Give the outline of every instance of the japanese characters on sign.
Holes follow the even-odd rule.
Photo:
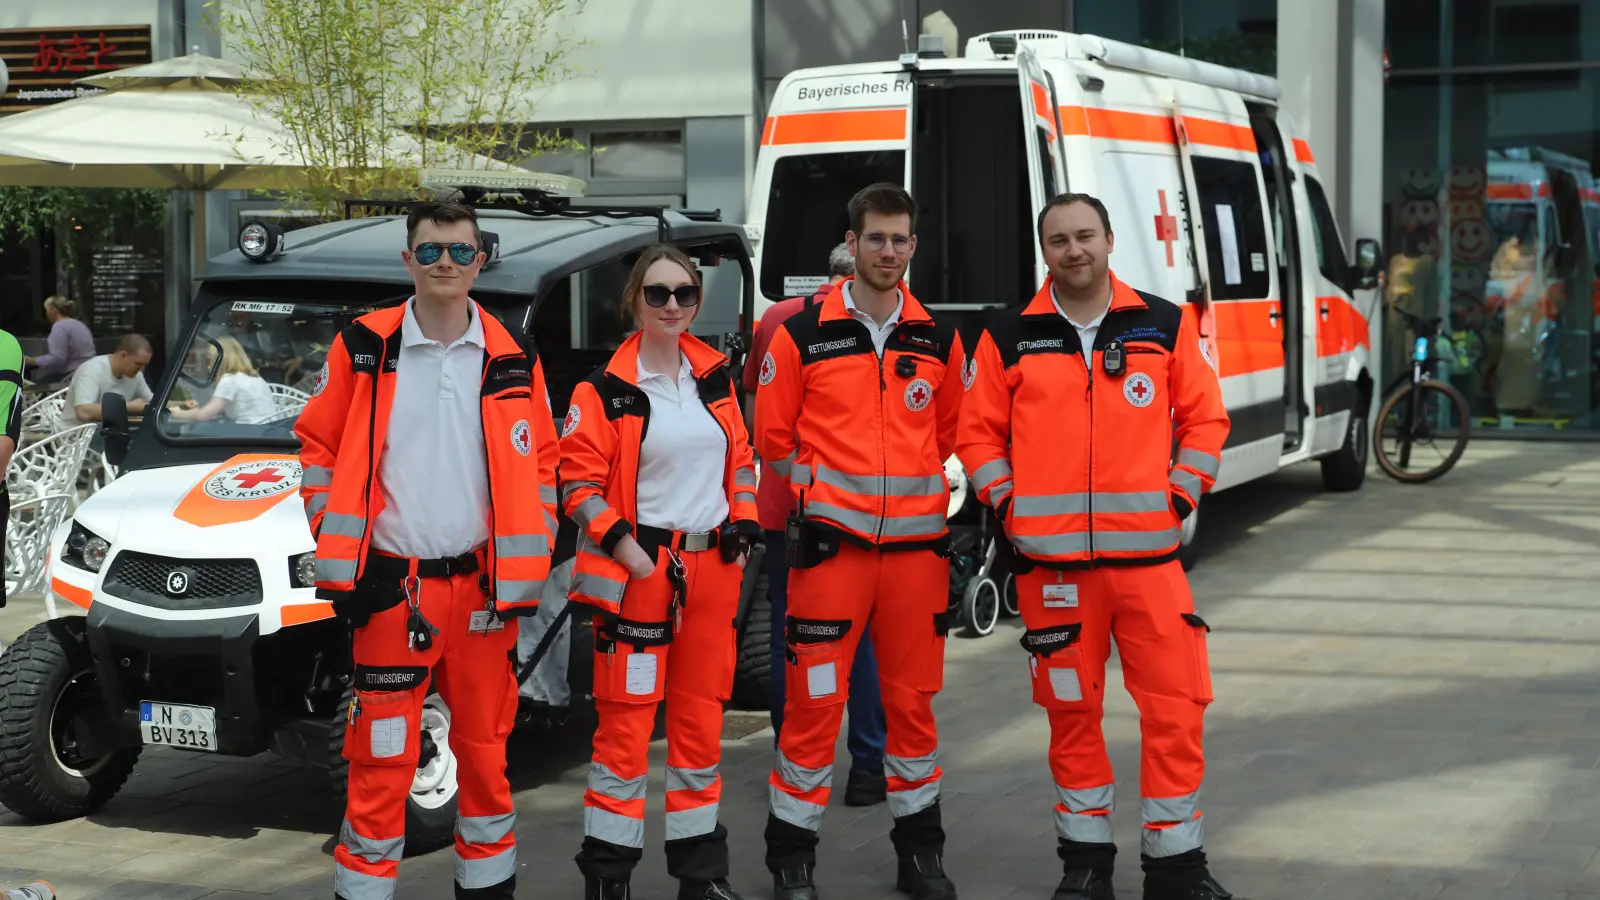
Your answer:
[[[75,80],[109,71],[152,62],[151,27],[147,25],[90,25],[61,27],[0,29],[0,59],[9,71],[9,84],[0,95],[0,114],[19,112],[101,92],[97,87],[75,84]]]

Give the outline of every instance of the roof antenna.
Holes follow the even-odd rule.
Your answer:
[[[905,7],[904,0],[901,0],[900,4],[901,18],[901,25],[903,48],[903,53],[910,53],[909,34],[907,21],[905,13]]]

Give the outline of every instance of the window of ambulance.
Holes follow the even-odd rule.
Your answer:
[[[1313,237],[1316,248],[1319,270],[1326,279],[1341,287],[1347,287],[1349,268],[1330,207],[1323,190],[1317,180],[1308,176],[1305,181],[1308,199],[1311,206]]]
[[[819,281],[826,282],[828,255],[849,230],[847,203],[858,190],[880,180],[902,185],[905,171],[904,150],[880,150],[788,156],[775,161],[762,234],[760,292],[770,300],[810,294]]]
[[[1268,234],[1256,170],[1250,163],[1196,156],[1191,159],[1206,233],[1208,276],[1212,300],[1263,299],[1269,297],[1270,277],[1267,267]]]

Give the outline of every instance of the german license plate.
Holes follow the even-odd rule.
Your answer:
[[[218,748],[215,730],[215,712],[212,708],[143,701],[140,704],[140,726],[143,743],[150,745],[162,745],[194,750],[216,752]]]

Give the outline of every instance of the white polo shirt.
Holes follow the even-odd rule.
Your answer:
[[[413,313],[414,298],[410,299],[403,319],[395,389],[379,470],[379,483],[385,506],[373,525],[372,546],[388,554],[428,559],[457,556],[487,543],[489,498],[486,452],[481,420],[480,395],[485,344],[484,331],[475,303],[469,306],[471,320],[466,333],[447,347],[424,336]]]
[[[1085,324],[1080,324],[1068,317],[1062,308],[1052,286],[1051,291],[1052,301],[1059,314],[1075,328],[1079,336],[1086,365],[1089,369],[1093,370],[1093,348],[1098,330],[1109,310],[1109,302],[1106,310],[1102,311],[1097,317]]]
[[[894,311],[882,325],[878,325],[872,317],[858,308],[854,303],[850,291],[850,281],[841,282],[841,295],[846,310],[850,316],[865,325],[871,335],[877,354],[882,357],[887,339],[899,323],[904,306],[904,298],[897,289],[897,305]]]
[[[650,415],[645,437],[641,445],[636,490],[636,514],[639,524],[689,533],[718,530],[729,515],[725,477],[728,438],[701,400],[690,362],[684,357],[675,378],[646,372],[641,361],[637,366],[638,385],[650,401]]]

